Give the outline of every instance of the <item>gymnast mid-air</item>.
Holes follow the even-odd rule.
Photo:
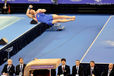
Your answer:
[[[30,4],[27,10],[26,15],[30,18],[31,18],[37,22],[40,22],[45,23],[49,25],[53,25],[52,26],[57,23],[62,23],[66,22],[73,21],[75,20],[75,16],[66,16],[62,15],[50,14],[45,14],[46,10],[47,9],[38,9],[37,11],[33,10],[33,6],[31,5]]]

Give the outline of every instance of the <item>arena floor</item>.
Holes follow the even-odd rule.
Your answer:
[[[104,15],[74,15],[76,16],[76,20],[71,22],[64,23],[60,23],[66,28],[62,31],[46,31],[39,37],[38,37],[24,48],[14,56],[12,57],[14,65],[17,65],[18,63],[18,59],[19,57],[23,57],[24,58],[24,62],[27,63],[35,58],[43,59],[50,58],[66,58],[67,60],[67,64],[71,66],[75,65],[75,60],[78,59],[82,61],[80,62],[90,62],[88,61],[93,60],[97,63],[110,63],[110,62],[114,63],[114,57],[113,53],[114,47],[114,38],[113,34],[114,30],[114,16]],[[36,25],[32,25],[29,23],[31,19],[29,19],[26,15],[22,14],[15,14],[13,15],[0,15],[0,36],[1,38],[4,37],[8,39],[9,43],[11,42],[20,36],[28,30],[29,30],[35,26]],[[4,64],[1,66],[0,67],[0,72],[2,68]],[[5,46],[0,46],[0,48],[4,47]],[[69,13],[68,15],[70,15]],[[4,21],[3,19],[4,17]]]

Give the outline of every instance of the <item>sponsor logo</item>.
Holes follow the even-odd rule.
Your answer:
[[[30,2],[40,2],[40,0],[27,0]]]
[[[101,2],[101,0],[94,0],[97,2]]]
[[[78,2],[83,0],[70,0],[73,2]]]
[[[5,50],[5,51],[9,52],[13,51],[13,46],[10,47]]]

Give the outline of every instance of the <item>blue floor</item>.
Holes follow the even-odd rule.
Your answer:
[[[109,21],[107,23],[104,29],[100,34],[93,45],[89,51],[86,55],[84,59],[83,58],[83,62],[87,62],[91,60],[93,60],[97,62],[98,63],[114,63],[114,34],[113,36],[114,30],[114,16],[111,16]]]
[[[109,16],[105,15],[74,15],[76,16],[76,20],[71,22],[63,23],[61,24],[66,27],[65,28],[63,31],[48,31],[44,32],[41,36],[37,38],[32,42],[24,48],[18,53],[14,56],[12,58],[14,62],[14,65],[17,65],[18,63],[18,59],[19,57],[23,57],[24,58],[24,62],[27,63],[33,59],[36,58],[66,58],[67,60],[67,64],[71,66],[75,65],[75,60],[78,59],[80,60],[83,56],[94,40],[105,24],[109,18]],[[27,22],[23,22],[19,21],[20,22],[22,27],[28,29],[26,27],[31,28],[33,26],[29,26],[28,22],[29,20],[27,17],[25,20],[27,19]],[[83,62],[85,61],[90,62],[84,58]],[[0,70],[3,66],[3,64],[0,68]],[[97,57],[99,61],[99,59],[97,56],[96,59]],[[23,24],[26,23],[28,23],[27,24]],[[28,26],[26,25],[28,24]],[[27,26],[25,27],[23,26]]]
[[[29,30],[31,28],[35,26],[36,25],[32,25],[29,23],[31,19],[30,19],[25,15],[24,14],[20,15],[4,15],[0,14],[0,19],[2,17],[6,17],[7,20],[7,17],[10,17],[8,16],[13,17],[17,17],[20,19],[15,22],[16,21],[12,22],[14,21],[11,22],[10,20],[9,24],[5,24],[6,21],[7,22],[5,19],[4,22],[5,25],[6,27],[2,29],[0,29],[0,38],[4,38],[2,37],[8,38],[6,39],[10,42],[9,43],[13,41],[13,40],[17,38],[25,32]],[[0,50],[2,47],[4,46],[0,46]],[[1,26],[3,23],[1,24],[1,20],[0,23]],[[8,26],[7,27],[7,25],[8,25]]]

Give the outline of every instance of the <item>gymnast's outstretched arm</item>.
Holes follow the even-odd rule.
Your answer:
[[[28,7],[26,14],[28,17],[33,19],[34,20],[38,22],[36,18],[30,13],[30,10],[34,7],[31,5],[29,5],[29,9]]]
[[[33,18],[33,15],[30,14],[30,10],[34,7],[31,5],[30,4],[27,10],[26,14],[29,18]]]
[[[46,11],[46,9],[39,9],[35,12],[38,13],[45,13]]]

